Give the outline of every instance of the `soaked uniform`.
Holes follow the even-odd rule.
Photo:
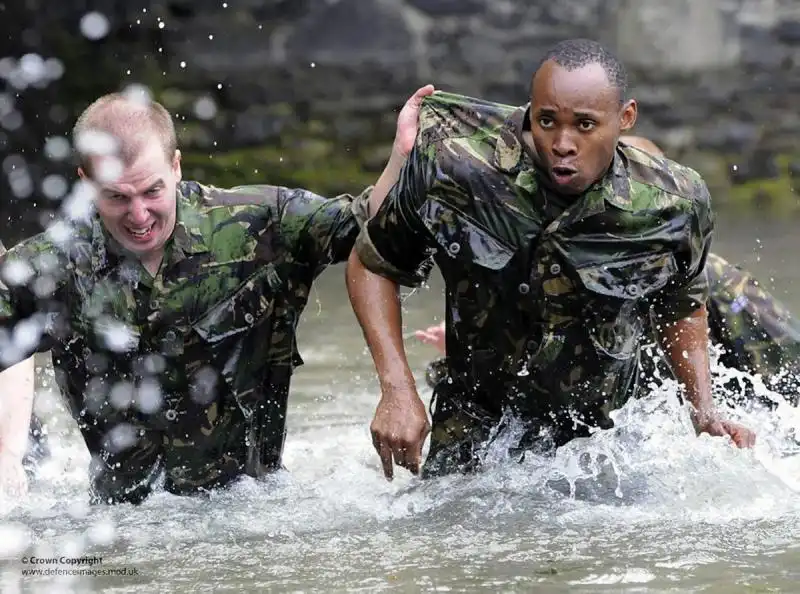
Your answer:
[[[281,467],[290,376],[301,362],[296,343],[296,327],[314,279],[330,264],[345,261],[354,245],[367,197],[341,196],[328,201],[307,191],[270,186],[251,186],[224,190],[183,181],[177,188],[177,224],[156,277],[152,277],[136,259],[127,256],[96,218],[63,234],[57,226],[14,247],[4,256],[0,289],[0,353],[4,365],[28,353],[13,353],[4,333],[25,320],[36,338],[36,351],[51,350],[57,380],[92,456],[92,488],[95,502],[141,501],[162,475],[168,492],[185,493],[220,486],[243,474],[257,477]]]
[[[711,340],[722,347],[720,362],[727,367],[761,375],[766,387],[782,395],[797,405],[800,386],[800,321],[778,300],[764,289],[750,273],[712,254],[708,260],[707,270],[711,289],[708,307]],[[746,398],[752,395],[751,385],[728,385],[730,394],[742,393]]]
[[[529,428],[520,446],[545,444],[537,435],[545,429],[553,446],[587,434],[590,427],[612,427],[609,412],[637,393],[640,344],[652,324],[681,320],[706,303],[707,287],[704,270],[713,224],[707,187],[696,171],[620,144],[608,174],[578,198],[565,198],[551,190],[523,144],[522,132],[530,126],[527,106],[519,108],[438,92],[422,102],[418,139],[395,187],[358,237],[357,252],[367,268],[406,286],[417,286],[427,278],[433,262],[439,267],[446,285],[447,381],[436,385],[430,452],[424,468],[425,476],[475,468],[480,462],[482,445],[508,414],[523,420]]]
[[[709,281],[709,295],[707,303],[711,344],[721,347],[720,362],[727,367],[761,375],[765,385],[797,405],[800,386],[800,321],[778,300],[764,289],[749,272],[728,262],[714,253],[709,253],[706,269]],[[431,362],[426,369],[426,383],[432,388],[447,378],[447,360],[443,357]],[[752,398],[752,385],[733,380],[728,387],[728,394],[743,394]],[[665,370],[660,369],[662,377]]]

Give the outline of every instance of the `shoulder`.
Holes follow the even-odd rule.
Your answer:
[[[285,190],[282,186],[266,185],[251,185],[222,188],[211,185],[201,184],[194,181],[182,181],[178,188],[179,199],[198,210],[208,212],[215,210],[228,210],[233,213],[238,209],[249,207],[261,207],[276,204]]]
[[[627,165],[632,187],[639,197],[645,201],[649,198],[677,205],[682,204],[686,206],[692,205],[696,207],[707,208],[710,200],[709,191],[703,178],[698,172],[689,167],[664,157],[655,156],[631,146],[620,144],[619,149],[625,158]]]
[[[436,143],[448,139],[458,139],[482,137],[487,135],[498,134],[505,122],[518,107],[506,105],[466,96],[440,91],[426,97],[423,101],[420,109],[418,142],[425,145]]]

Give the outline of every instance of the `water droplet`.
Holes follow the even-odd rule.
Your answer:
[[[70,146],[69,142],[65,137],[59,136],[49,137],[45,140],[44,150],[47,157],[52,160],[59,161],[68,157],[70,152]]]
[[[106,36],[110,28],[109,20],[102,14],[98,12],[89,12],[82,17],[80,23],[80,29],[82,34],[89,39],[94,40],[100,39]]]
[[[156,380],[143,380],[138,389],[135,396],[135,401],[138,409],[145,414],[152,414],[160,410],[163,400],[160,385]]]
[[[0,118],[0,123],[5,129],[10,131],[14,131],[18,129],[22,126],[23,122],[23,118],[21,114],[17,111],[12,111]]]
[[[33,84],[45,78],[47,71],[44,60],[37,54],[25,54],[20,60],[18,66],[21,75],[27,84]]]
[[[4,558],[18,558],[27,548],[31,543],[31,535],[29,529],[25,526],[21,524],[14,524],[5,522],[0,528],[0,555]]]
[[[87,535],[94,544],[103,545],[109,545],[113,543],[116,530],[114,525],[109,519],[102,519],[87,530]]]
[[[119,142],[114,136],[103,131],[90,129],[83,132],[76,137],[75,142],[76,149],[81,153],[87,155],[102,156],[115,154],[118,150]]]
[[[158,27],[160,29],[164,29],[165,25],[165,23],[163,22],[159,22]]]
[[[47,78],[54,80],[60,79],[62,75],[63,76],[65,69],[62,61],[56,58],[48,58],[44,63]]]
[[[133,83],[127,86],[123,91],[123,95],[127,100],[142,106],[148,106],[152,101],[152,95],[149,88],[145,85]]]
[[[68,190],[68,185],[63,176],[56,174],[50,174],[42,182],[42,191],[46,197],[52,200],[57,200],[64,196]]]
[[[199,119],[206,120],[210,120],[216,115],[217,109],[213,100],[209,97],[201,97],[194,103],[194,113]]]
[[[209,40],[213,40],[214,38],[213,34],[210,34],[208,37]]]
[[[180,67],[182,68],[186,68],[186,63],[185,61],[181,61],[180,63]]]

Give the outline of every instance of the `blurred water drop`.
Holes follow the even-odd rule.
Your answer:
[[[88,529],[87,534],[88,538],[95,544],[100,545],[109,545],[113,543],[116,530],[112,521],[108,519],[104,519],[99,521]]]
[[[28,84],[32,84],[46,78],[47,70],[43,58],[37,54],[25,54],[19,61],[18,68],[22,77]]]
[[[106,348],[116,352],[124,352],[134,349],[138,343],[138,336],[130,327],[120,321],[109,318],[99,319],[95,322],[95,330],[98,336],[104,340]]]
[[[55,293],[57,286],[56,280],[50,275],[40,275],[32,282],[32,289],[34,293],[38,298],[43,299],[50,297]]]
[[[57,200],[63,197],[68,192],[68,184],[62,175],[52,174],[46,177],[42,182],[42,191],[46,197],[52,200]]]
[[[83,180],[78,180],[73,186],[73,190],[65,200],[62,207],[65,216],[70,220],[82,220],[86,221],[94,214],[94,203],[96,196],[96,189],[92,184]]]
[[[134,400],[134,387],[130,382],[120,381],[115,383],[111,390],[109,397],[110,404],[117,410],[126,410],[130,407]]]
[[[89,129],[77,135],[75,142],[76,149],[83,154],[88,155],[111,155],[117,152],[119,145],[118,139],[112,135],[100,130]]]
[[[62,61],[56,58],[48,58],[44,63],[47,78],[51,80],[55,80],[59,79],[63,76],[65,69]]]
[[[163,400],[159,383],[156,380],[143,380],[136,393],[135,399],[137,407],[140,411],[146,414],[152,414],[160,410]]]
[[[4,282],[12,286],[22,286],[28,283],[33,276],[35,271],[26,261],[18,259],[14,259],[5,262],[2,271],[2,278]]]
[[[15,59],[10,57],[5,57],[0,60],[0,77],[8,80],[17,69],[17,63]]]
[[[208,97],[201,97],[194,103],[194,113],[199,119],[206,120],[211,120],[216,114],[217,108],[212,98]]]
[[[9,176],[13,171],[26,168],[26,161],[21,155],[17,154],[13,154],[8,156],[3,160],[2,167],[4,172]]]
[[[130,448],[137,443],[138,438],[136,429],[131,425],[124,423],[120,423],[110,430],[105,437],[105,448],[111,453],[118,453]]]
[[[77,520],[84,519],[86,518],[91,510],[91,508],[87,501],[83,500],[76,500],[70,504],[67,510],[68,514],[73,518]]]
[[[7,130],[12,131],[16,131],[22,126],[23,122],[23,118],[21,114],[17,111],[11,111],[0,119],[0,124]]]
[[[63,220],[58,220],[46,226],[45,234],[48,239],[58,246],[64,246],[73,238],[73,227],[67,222]]]
[[[65,160],[70,155],[70,143],[65,137],[59,136],[54,136],[46,138],[44,147],[45,153],[48,158],[55,161]]]
[[[127,100],[142,106],[148,106],[152,101],[152,94],[150,90],[147,86],[140,84],[134,84],[129,85],[124,89],[122,94]]]
[[[80,23],[80,31],[87,39],[96,40],[103,38],[108,34],[110,27],[108,19],[102,14],[98,12],[89,12],[82,17]]]
[[[28,173],[27,169],[16,169],[8,174],[9,181],[12,191],[17,198],[28,198],[33,192],[33,182]]]
[[[6,93],[0,93],[0,117],[3,117],[10,113],[14,110],[14,102],[13,98],[10,94]]]
[[[17,557],[23,553],[31,543],[31,535],[29,530],[26,526],[19,524],[6,523],[0,526],[0,558],[13,558]]]
[[[195,402],[201,405],[208,405],[215,399],[218,380],[218,374],[212,367],[202,367],[195,375],[192,379],[189,390],[191,399]]]
[[[100,160],[95,169],[95,176],[98,181],[104,183],[111,183],[120,178],[124,170],[124,166],[121,160],[115,157],[105,157]]]

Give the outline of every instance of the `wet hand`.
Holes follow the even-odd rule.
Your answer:
[[[713,436],[729,436],[738,448],[750,448],[754,446],[756,441],[756,433],[744,426],[730,421],[715,419],[707,422],[699,428],[701,433],[707,433]]]
[[[430,431],[430,425],[425,407],[414,388],[384,391],[370,428],[374,447],[380,456],[385,476],[389,480],[393,479],[394,464],[406,468],[414,474],[419,474],[421,465],[423,444]]]
[[[398,115],[396,133],[393,150],[399,156],[403,158],[407,157],[414,145],[418,129],[418,119],[420,107],[424,98],[425,97],[432,94],[435,90],[433,85],[429,84],[420,88],[408,99]]]
[[[424,330],[420,330],[416,331],[415,336],[417,339],[424,343],[435,347],[442,355],[446,355],[445,338],[445,326],[443,321],[441,324],[429,327]]]

